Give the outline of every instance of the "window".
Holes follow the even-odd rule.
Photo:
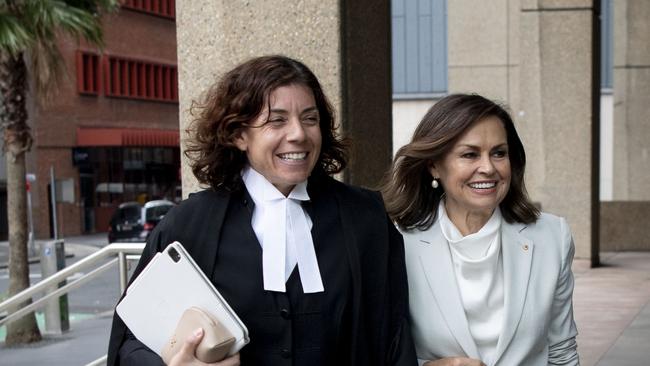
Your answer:
[[[176,66],[110,56],[104,58],[104,64],[105,94],[108,96],[152,100],[157,101],[178,102],[177,71]]]
[[[92,53],[80,51],[77,51],[76,60],[77,82],[77,89],[79,93],[84,94],[98,95],[101,88],[100,82],[101,82],[99,63],[99,55]]]
[[[172,19],[176,18],[175,17],[175,0],[122,0],[122,7],[128,9],[150,14]]]
[[[392,0],[391,4],[392,30],[393,97],[397,99],[406,98],[428,98],[447,92],[447,5],[446,0]]]

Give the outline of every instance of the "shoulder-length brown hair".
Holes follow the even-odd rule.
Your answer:
[[[201,102],[194,102],[191,111],[194,120],[187,131],[190,136],[186,146],[185,154],[188,158],[193,172],[199,182],[215,188],[222,187],[231,190],[242,184],[240,174],[247,161],[246,154],[235,147],[234,140],[248,124],[257,118],[264,108],[269,108],[268,101],[270,94],[279,87],[291,85],[302,85],[312,91],[319,112],[322,141],[321,151],[312,176],[324,174],[329,175],[340,172],[347,165],[347,154],[343,140],[337,135],[332,107],[326,97],[317,78],[307,66],[296,60],[280,55],[273,55],[250,59],[228,72],[205,93]]]
[[[506,222],[532,223],[539,217],[539,211],[528,198],[524,182],[524,176],[526,159],[524,148],[509,114],[499,105],[479,95],[455,94],[443,98],[430,108],[416,129],[410,143],[399,149],[395,156],[391,169],[385,177],[381,187],[388,213],[402,229],[414,229],[425,230],[432,226],[436,219],[438,205],[444,193],[443,186],[433,190],[431,185],[432,177],[428,169],[430,162],[440,161],[453,147],[459,137],[474,123],[488,117],[497,117],[503,124],[506,130],[512,176],[509,190],[499,207]]]

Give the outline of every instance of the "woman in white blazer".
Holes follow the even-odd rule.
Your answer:
[[[420,365],[434,366],[453,365],[544,365],[579,365],[576,340],[577,333],[572,310],[573,276],[571,270],[574,248],[570,231],[565,219],[541,212],[529,201],[524,184],[525,152],[510,116],[501,106],[481,96],[458,94],[443,98],[430,109],[418,126],[411,141],[397,152],[392,168],[382,188],[388,211],[404,234],[412,332]]]

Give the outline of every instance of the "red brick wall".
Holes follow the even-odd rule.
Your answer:
[[[71,164],[71,149],[65,148],[42,148],[38,147],[31,153],[36,155],[39,163],[35,172],[37,180],[33,186],[32,201],[34,206],[33,211],[35,230],[37,238],[41,238],[48,237],[50,233],[50,224],[48,184],[50,183],[50,166],[54,166],[56,179],[61,180],[72,178],[74,181],[75,203],[57,203],[57,209],[58,231],[60,236],[80,235],[81,231],[81,215],[79,201],[78,170]]]
[[[105,97],[101,91],[98,96],[80,95],[76,86],[76,50],[96,50],[83,44],[79,45],[75,40],[64,38],[60,43],[68,71],[54,98],[46,105],[31,104],[29,116],[35,140],[29,158],[28,171],[37,174],[37,181],[33,190],[35,229],[37,238],[47,237],[50,233],[47,188],[50,164],[54,166],[57,179],[75,178],[75,203],[58,203],[59,233],[64,236],[77,235],[82,231],[82,223],[78,169],[72,165],[71,150],[76,144],[76,127],[152,128],[161,129],[178,129],[178,104]],[[106,54],[169,64],[176,64],[176,24],[172,20],[123,9],[117,13],[107,16],[103,19],[105,43],[104,53]]]

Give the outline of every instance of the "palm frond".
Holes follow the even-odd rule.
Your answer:
[[[33,85],[40,102],[47,102],[53,97],[61,82],[66,74],[65,64],[55,40],[39,40],[30,48],[29,57],[31,65],[30,71],[32,72]]]
[[[66,4],[83,10],[96,15],[105,12],[110,12],[114,11],[118,9],[120,5],[120,1],[116,0],[64,0]]]
[[[22,22],[19,19],[12,15],[7,13],[0,13],[0,51],[15,55],[28,49],[34,43],[34,38],[24,26]]]
[[[88,42],[99,47],[103,47],[103,35],[98,11],[110,11],[116,9],[119,3],[115,0],[24,0],[21,5],[20,16],[28,34],[33,34],[34,39],[29,48],[31,68],[36,94],[42,102],[46,102],[52,95],[64,75],[65,69],[57,41],[59,35],[65,33],[78,40],[82,38]]]
[[[56,38],[57,31],[62,31],[76,38],[84,38],[89,42],[101,46],[102,44],[102,34],[101,25],[98,17],[82,8],[71,6],[62,1],[56,0],[41,1],[43,0],[27,0],[23,6],[23,15],[31,20],[25,23],[32,25],[32,30],[37,36],[37,38],[48,39]]]

